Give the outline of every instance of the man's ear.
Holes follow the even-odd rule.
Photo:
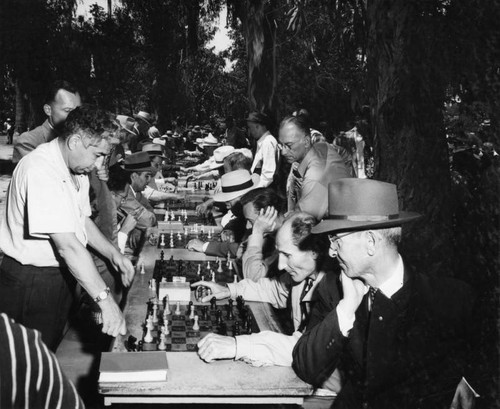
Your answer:
[[[44,112],[47,116],[51,116],[51,106],[48,104],[44,104],[43,108]]]
[[[75,150],[79,142],[81,142],[81,140],[78,134],[72,134],[74,135],[70,135],[66,140],[66,143],[69,149],[71,150]]]

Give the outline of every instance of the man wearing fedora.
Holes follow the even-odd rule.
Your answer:
[[[338,367],[344,376],[342,389],[333,406],[337,408],[411,409],[415,408],[471,408],[475,393],[481,385],[475,372],[468,366],[473,337],[477,334],[473,317],[475,297],[470,287],[464,283],[450,278],[427,276],[408,267],[398,251],[402,225],[418,218],[419,214],[399,211],[396,185],[367,179],[338,179],[329,185],[328,195],[329,203],[328,212],[323,221],[313,228],[313,234],[327,234],[330,241],[330,255],[336,258],[340,267],[341,290],[337,274],[328,274],[318,287],[318,300],[312,312],[308,329],[298,342],[293,353],[293,368],[304,381],[318,386]]]
[[[282,157],[292,165],[287,185],[288,211],[301,210],[314,216],[320,221],[327,211],[328,199],[327,192],[329,183],[337,179],[349,177],[350,175],[344,161],[333,146],[325,142],[312,143],[310,129],[306,117],[300,115],[296,116],[288,116],[281,121],[279,131],[280,148]]]
[[[276,139],[270,132],[271,122],[270,118],[265,114],[257,111],[252,111],[246,119],[249,133],[255,140],[257,148],[255,154],[253,163],[250,171],[260,175],[259,187],[267,187],[272,184],[278,171],[280,154],[279,153]]]
[[[152,124],[153,120],[151,114],[145,111],[139,111],[134,117],[136,121],[135,128],[137,136],[132,138],[129,145],[132,152],[134,153],[140,151],[142,147],[141,142],[149,140],[149,135],[148,130],[154,125]]]

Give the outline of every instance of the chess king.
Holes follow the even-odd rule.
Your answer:
[[[213,295],[218,299],[242,297],[246,300],[271,303],[275,308],[286,308],[291,305],[290,313],[293,321],[294,334],[288,335],[267,331],[254,334],[232,337],[210,334],[198,342],[198,354],[207,363],[219,359],[234,359],[243,360],[255,366],[273,365],[292,366],[292,351],[307,322],[312,293],[324,275],[321,267],[328,250],[328,244],[317,236],[311,235],[311,229],[316,223],[315,218],[305,213],[293,213],[287,217],[278,231],[276,239],[276,246],[279,253],[279,269],[287,271],[276,278],[262,278],[256,282],[248,279],[239,282],[222,285],[213,282],[203,281],[192,284],[196,287],[205,286],[211,289],[213,294],[201,300],[206,303]]]

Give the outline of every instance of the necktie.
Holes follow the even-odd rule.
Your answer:
[[[376,294],[378,290],[378,288],[370,287],[369,290],[369,295],[370,302],[369,304],[368,309],[370,312],[373,308],[374,303]]]
[[[299,326],[298,331],[302,332],[305,328],[307,323],[308,313],[305,303],[304,304],[303,299],[308,292],[309,292],[313,285],[314,281],[313,279],[308,277],[303,288],[300,298],[301,320],[301,322]]]

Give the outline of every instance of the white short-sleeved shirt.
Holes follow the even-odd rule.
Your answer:
[[[268,130],[267,132],[262,135],[257,142],[257,149],[251,168],[251,173],[256,173],[255,171],[260,168],[260,179],[258,187],[268,187],[273,182],[279,161],[279,153],[276,140]]]
[[[85,228],[85,220],[91,213],[89,198],[89,181],[87,175],[76,175],[75,179],[78,190],[72,179],[67,166],[64,161],[56,137],[53,141],[41,145],[19,162],[14,172],[7,194],[6,210],[0,225],[0,248],[9,256],[15,259],[22,264],[42,267],[47,266],[60,266],[55,249],[49,238],[49,234],[56,233],[74,233],[78,240],[86,247],[87,241],[87,236]]]

